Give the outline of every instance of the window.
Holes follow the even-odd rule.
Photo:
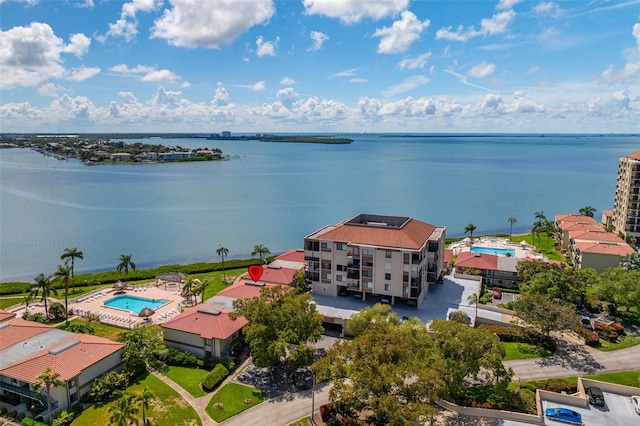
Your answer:
[[[340,251],[346,251],[347,249],[347,248],[346,244],[342,243],[337,243],[336,245],[336,249]]]
[[[389,258],[388,259],[392,258],[392,252],[390,251],[385,251],[385,258]]]
[[[391,273],[385,273],[385,280],[391,280]]]
[[[329,250],[331,247],[330,248],[330,243],[326,242],[321,242],[321,249],[325,250]]]
[[[69,388],[72,388],[76,386],[76,380],[75,378],[70,380],[69,380],[68,384]]]
[[[336,281],[340,282],[344,282],[345,281],[345,277],[342,275],[336,275]]]
[[[409,289],[408,291],[408,286],[403,286],[403,293],[408,293]]]
[[[331,280],[331,274],[329,273],[322,273],[321,275],[321,279],[326,280]]]
[[[384,287],[385,291],[391,291],[391,284],[385,284]]]
[[[70,396],[70,403],[72,403],[72,404],[76,402],[78,398],[77,397],[77,391],[76,393],[72,393]]]
[[[364,249],[363,247],[362,251],[362,255],[365,256],[373,256],[373,250],[371,249]]]
[[[336,268],[339,271],[345,271],[346,273],[347,269],[347,266],[345,265],[337,265]]]
[[[410,254],[408,253],[404,253],[403,256],[404,261],[409,261],[410,259]]]
[[[330,271],[331,267],[331,263],[323,262],[322,265],[322,269],[329,269]]]
[[[409,276],[407,275],[403,275],[403,282],[409,282]]]
[[[385,262],[385,270],[389,270],[393,269],[391,267],[391,262]]]
[[[362,275],[363,277],[367,277],[371,278],[372,276],[372,271],[362,271]]]
[[[429,241],[428,244],[428,251],[431,252],[436,252],[438,248],[438,244],[437,242],[433,242]]]

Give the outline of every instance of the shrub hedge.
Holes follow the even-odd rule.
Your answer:
[[[230,373],[225,366],[219,363],[202,381],[202,386],[205,391],[209,392],[215,389],[218,384]]]

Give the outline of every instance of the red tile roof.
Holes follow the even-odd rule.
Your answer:
[[[640,160],[640,151],[637,151],[628,155],[626,156],[629,158],[637,160]]]
[[[346,223],[352,219],[348,219],[335,226],[330,226],[323,229],[308,237],[314,239],[376,246],[387,247],[401,248],[413,250],[417,250],[422,247],[436,229],[435,226],[411,218],[401,227],[393,227],[359,224],[354,224]]]
[[[27,321],[19,318],[15,318],[5,321],[11,325],[7,327],[0,328],[0,351],[10,347],[17,343],[28,339],[51,330],[54,328],[52,326],[31,321]]]
[[[602,213],[605,216],[613,216],[614,212],[614,210],[603,210]]]
[[[594,218],[578,214],[564,214],[562,215],[556,215],[554,220],[558,223],[563,222],[571,222],[592,223],[598,223]]]
[[[304,263],[305,262],[304,257],[304,250],[295,249],[291,249],[282,254],[278,256],[277,256],[275,260],[280,260],[294,262],[300,262]]]
[[[593,242],[587,241],[583,242],[576,242],[575,246],[576,245],[582,253],[589,253],[611,255],[615,255],[623,257],[634,252],[634,249],[627,244],[614,244],[602,242]]]
[[[444,256],[443,260],[445,264],[447,264],[451,261],[453,254],[453,250],[451,249],[445,249],[444,252]]]
[[[55,345],[49,347],[21,361],[0,370],[0,374],[31,383],[35,382],[38,375],[50,368],[52,373],[60,374],[60,379],[67,380],[79,375],[82,371],[124,348],[124,344],[111,341],[107,339],[95,336],[82,334],[76,334]],[[55,352],[56,348],[60,350],[59,354]],[[68,345],[68,349],[63,348]]]
[[[560,229],[564,231],[585,230],[605,230],[602,226],[596,223],[584,223],[566,222],[559,225]]]
[[[17,314],[9,312],[2,310],[0,310],[0,322],[2,322],[15,317],[16,315]]]
[[[286,285],[290,285],[293,281],[294,274],[298,271],[295,269],[276,267],[275,268],[267,265],[263,265],[263,273],[258,282],[261,283],[275,284]],[[248,273],[248,272],[242,275],[242,279],[253,282]]]
[[[229,312],[217,310],[213,307],[208,307],[205,305],[198,305],[186,311],[162,325],[163,328],[174,330],[197,335],[205,339],[218,339],[223,340],[227,339],[243,328],[248,322],[245,317],[240,317],[233,321],[229,316]]]
[[[263,286],[261,285],[256,285],[251,281],[247,282],[241,279],[236,283],[229,287],[217,293],[216,296],[224,296],[239,299],[247,299],[259,296],[260,290]],[[269,287],[273,287],[276,285],[270,284],[266,284],[264,286]]]
[[[457,257],[454,266],[457,267],[471,268],[485,270],[498,270],[498,256],[484,253],[466,252],[461,252]]]
[[[616,235],[605,231],[589,230],[572,230],[568,232],[569,237],[575,240],[590,241],[612,242],[616,243],[625,244],[625,241]]]

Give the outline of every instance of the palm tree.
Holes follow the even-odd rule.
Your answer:
[[[83,252],[79,250],[75,247],[71,248],[66,248],[61,256],[61,260],[65,260],[65,265],[71,260],[71,269],[72,285],[73,291],[75,291],[75,287],[74,262],[75,258],[82,259],[84,258]]]
[[[65,324],[69,323],[68,322],[68,290],[69,282],[71,271],[71,266],[67,264],[63,265],[58,265],[58,268],[54,274],[55,279],[59,279],[63,284],[65,288]]]
[[[122,254],[121,254],[119,258],[121,262],[120,263],[117,267],[118,272],[125,271],[125,284],[128,284],[127,280],[129,268],[130,268],[135,271],[136,267],[135,263],[131,261],[131,259],[132,255]]]
[[[204,303],[205,291],[206,287],[210,284],[209,280],[203,280],[198,287],[198,293],[202,295],[201,302],[202,303]]]
[[[580,209],[579,212],[581,215],[593,218],[594,216],[594,214],[597,210],[591,206],[589,205],[590,206],[586,206]]]
[[[508,218],[508,221],[510,225],[510,241],[512,241],[512,233],[513,225],[518,222],[517,221],[515,217],[512,216]]]
[[[532,229],[532,233],[535,237],[536,233],[538,236],[538,241],[540,245],[540,232],[544,232],[548,229],[546,225],[549,222],[543,212],[544,211],[534,212],[534,217],[536,220],[533,225]]]
[[[216,251],[217,255],[221,257],[222,258],[223,274],[224,283],[226,284],[226,277],[225,266],[224,259],[225,261],[225,256],[227,256],[229,251],[228,249],[222,246],[220,246]]]
[[[472,243],[473,241],[473,232],[477,229],[475,225],[473,223],[469,223],[464,229],[464,233],[470,233],[470,237]]]
[[[477,305],[479,301],[479,299],[478,294],[474,293],[473,293],[467,298],[467,302],[471,303],[475,305],[475,318],[474,324],[477,323]]]
[[[186,298],[187,296],[191,300],[196,293],[197,287],[200,282],[201,281],[196,278],[187,278],[184,283],[182,288],[181,295],[181,296]]]
[[[117,426],[128,426],[131,421],[135,421],[139,409],[133,405],[135,398],[129,394],[123,394],[117,402],[116,404],[109,408],[110,417],[109,420],[110,424],[114,424]]]
[[[260,259],[266,264],[266,261],[265,256],[271,253],[268,248],[264,246],[261,244],[257,245],[254,245],[254,249],[251,253],[251,256],[254,256],[259,255]]]
[[[37,376],[36,389],[41,389],[43,386],[46,390],[47,402],[47,414],[50,420],[51,418],[51,411],[52,409],[51,404],[50,389],[53,387],[62,386],[66,383],[64,381],[59,379],[60,375],[59,373],[52,373],[50,367],[47,367],[44,372]]]
[[[136,398],[142,408],[142,413],[143,425],[147,425],[146,416],[146,409],[149,409],[150,405],[150,401],[156,397],[149,389],[146,385],[142,392],[143,393]]]
[[[43,274],[42,273],[35,277],[34,282],[31,288],[31,293],[35,298],[41,293],[41,299],[40,301],[44,302],[45,311],[45,315],[48,319],[48,306],[47,301],[51,294],[58,295],[57,290],[52,287],[51,279]]]

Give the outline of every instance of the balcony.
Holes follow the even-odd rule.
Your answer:
[[[353,260],[352,262],[348,262],[347,264],[347,268],[354,269],[359,269],[360,267],[360,261],[358,260]]]
[[[347,283],[347,287],[351,289],[359,289],[360,287],[360,281],[358,280],[348,280]]]
[[[350,279],[358,279],[360,278],[360,274],[359,271],[348,271],[347,274],[347,278]]]
[[[359,252],[351,251],[347,251],[347,257],[355,259],[359,259],[360,257],[360,256]]]

